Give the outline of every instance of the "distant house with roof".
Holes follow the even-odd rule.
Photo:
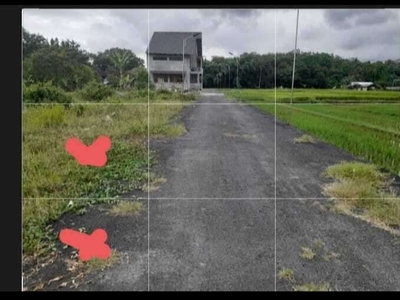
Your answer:
[[[147,68],[150,75],[150,79],[155,85],[156,89],[177,89],[186,91],[189,90],[201,90],[203,87],[202,36],[202,32],[154,32],[146,51],[148,55]]]
[[[369,90],[374,88],[375,86],[373,82],[351,82],[348,88],[353,89],[363,90],[364,91]]]

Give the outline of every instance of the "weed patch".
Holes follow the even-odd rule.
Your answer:
[[[294,282],[293,270],[287,268],[283,268],[283,269],[279,271],[278,276],[279,280],[280,279],[286,280],[290,282]]]
[[[296,280],[295,278],[292,270],[287,268],[284,268],[278,272],[278,278],[281,280],[285,280],[292,284],[293,284],[292,289],[294,291],[330,291],[331,289],[329,284],[327,283],[314,283],[296,284]]]
[[[142,211],[143,207],[143,206],[141,202],[131,201],[119,201],[117,204],[113,205],[109,212],[110,215],[119,216],[128,216],[137,215]]]
[[[330,285],[327,283],[305,283],[307,284],[297,285],[293,286],[293,290],[296,291],[330,291]]]
[[[342,163],[330,167],[324,172],[325,176],[336,179],[333,183],[325,185],[324,190],[324,194],[336,200],[335,210],[349,214],[354,216],[356,210],[361,211],[361,218],[373,224],[386,229],[400,228],[400,200],[393,191],[389,193],[381,188],[388,187],[387,176],[378,171],[374,166],[360,163]]]
[[[306,247],[302,247],[301,250],[300,256],[305,259],[309,260],[313,260],[316,255],[316,253],[310,248]]]
[[[315,143],[315,141],[313,137],[309,135],[302,135],[301,137],[297,138],[294,139],[295,143]]]

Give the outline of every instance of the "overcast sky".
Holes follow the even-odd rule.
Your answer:
[[[294,47],[296,20],[296,10],[250,9],[220,9],[216,10],[184,9],[159,9],[155,10],[137,9],[25,9],[23,13],[23,26],[32,33],[39,33],[47,38],[72,39],[79,43],[85,50],[96,53],[112,47],[128,48],[145,60],[145,52],[148,41],[154,31],[201,31],[203,35],[203,53],[208,58],[214,55],[229,56],[229,52],[236,54],[247,52],[270,53],[291,51]],[[300,10],[299,19],[298,48],[302,51],[327,52],[346,57],[356,57],[361,60],[373,60],[400,59],[400,9],[382,9],[356,10],[315,9],[311,10]]]

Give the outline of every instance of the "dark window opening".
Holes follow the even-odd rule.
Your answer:
[[[182,75],[180,74],[173,74],[175,75],[170,75],[170,82],[173,83],[182,83]]]
[[[194,84],[197,83],[197,74],[191,74],[190,79],[190,83]]]
[[[182,56],[173,56],[169,57],[169,60],[172,61],[182,61]]]
[[[162,61],[166,61],[167,59],[167,57],[165,56],[155,56],[154,55],[153,60]]]
[[[154,74],[154,82],[159,83],[167,83],[168,81],[168,75],[162,74]]]

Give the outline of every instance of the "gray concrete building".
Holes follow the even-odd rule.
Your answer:
[[[146,51],[147,57],[147,68],[150,75],[150,79],[155,85],[156,89],[172,89],[188,91],[201,90],[203,86],[202,32],[154,32]]]

